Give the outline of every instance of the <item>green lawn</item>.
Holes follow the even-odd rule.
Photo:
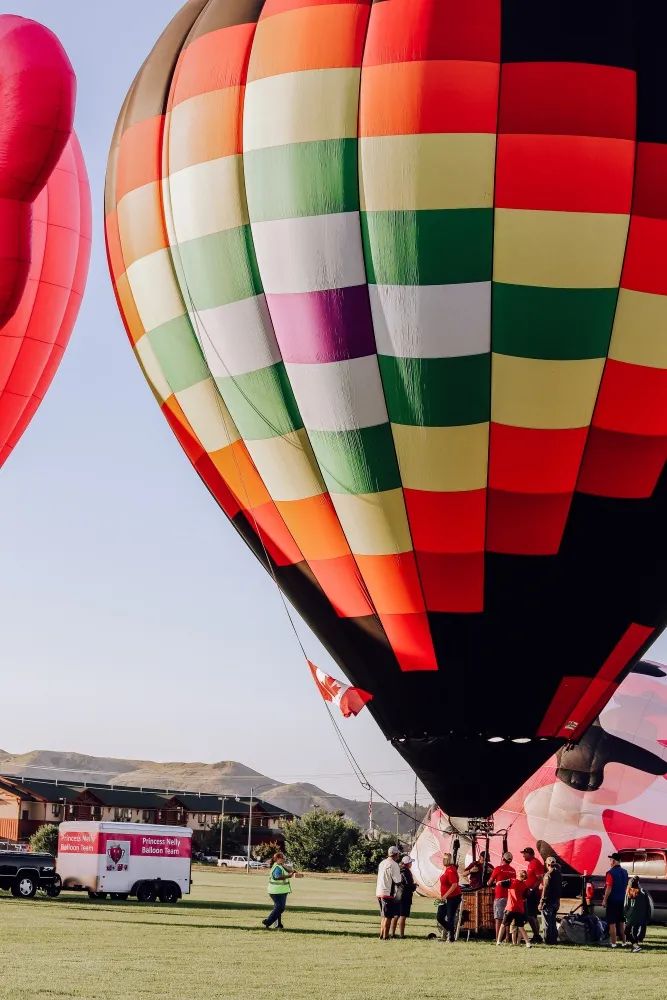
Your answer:
[[[460,942],[452,946],[426,940],[434,924],[434,907],[430,901],[416,900],[408,941],[379,942],[373,882],[309,877],[296,881],[284,920],[289,932],[263,931],[260,921],[267,911],[266,874],[220,873],[213,869],[196,869],[192,896],[174,906],[140,905],[135,902],[92,902],[80,894],[66,893],[57,900],[18,901],[0,892],[0,998],[15,1000],[58,997],[91,1000],[229,1000],[327,998],[337,995],[344,1000],[432,1000],[494,1000],[519,997],[531,1000],[567,1000],[575,995],[595,1000],[623,997],[664,1000],[667,930],[652,927],[645,951],[638,955],[601,948],[497,948],[490,942]]]

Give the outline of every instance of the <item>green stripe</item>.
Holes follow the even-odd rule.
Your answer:
[[[493,285],[492,300],[493,331],[492,336],[493,350],[503,354],[537,359],[570,360],[599,358],[607,355],[610,341],[618,293],[616,289],[565,289],[499,284]]]
[[[149,332],[147,336],[167,380],[173,392],[179,392],[205,380],[210,374],[198,342],[195,336],[188,316],[181,316]]]
[[[250,218],[254,222],[355,211],[359,209],[357,139],[336,139],[292,144],[244,153],[245,184]]]
[[[389,417],[392,423],[425,426],[458,426],[485,422],[490,419],[490,354],[484,354],[447,358],[407,358],[378,356]]]
[[[310,440],[324,479],[330,492],[337,493],[363,494],[381,492],[400,487],[401,483],[390,425],[387,423],[351,431],[308,431]]]
[[[216,378],[221,394],[242,437],[247,440],[255,440],[284,435],[303,427],[298,408],[283,362],[259,370],[232,377]]]
[[[369,284],[427,285],[487,281],[492,278],[493,234],[493,211],[489,209],[449,209],[441,210],[375,212],[362,213],[361,220],[367,274]]]
[[[201,310],[224,305],[260,294],[263,290],[252,239],[250,226],[242,226],[182,243],[172,250],[175,268],[187,309]]]

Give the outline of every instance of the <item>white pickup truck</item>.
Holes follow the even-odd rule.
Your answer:
[[[229,857],[224,857],[218,860],[218,867],[239,868],[243,868],[244,869],[248,867],[248,859],[244,856],[237,855]],[[260,868],[264,867],[262,863],[254,860],[250,858],[249,867],[252,869]]]

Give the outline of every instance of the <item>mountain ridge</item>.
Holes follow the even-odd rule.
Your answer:
[[[213,763],[194,761],[157,761],[93,756],[70,751],[33,750],[21,755],[0,750],[0,773],[37,779],[54,778],[58,780],[167,789],[174,791],[193,791],[248,796],[253,788],[254,795],[295,814],[300,815],[314,808],[341,811],[364,829],[368,824],[368,803],[327,792],[315,785],[303,782],[283,783],[236,761],[220,761]],[[396,811],[392,805],[376,801],[373,805],[373,816],[376,826],[389,831],[396,831]],[[399,832],[409,834],[413,826],[412,819],[399,814]],[[418,806],[418,817],[426,810]]]

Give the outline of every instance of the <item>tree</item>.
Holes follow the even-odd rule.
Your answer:
[[[259,862],[270,861],[277,852],[282,850],[281,845],[275,841],[269,842],[261,843],[253,847],[252,856]]]
[[[315,809],[294,820],[287,823],[284,828],[286,855],[297,868],[314,871],[346,870],[351,849],[357,845],[361,838],[361,832],[358,826],[350,820],[345,819],[342,812],[331,813],[321,809]]]
[[[58,839],[58,826],[53,824],[44,824],[31,836],[29,842],[32,853],[47,853],[55,857],[57,855]]]
[[[243,828],[238,818],[225,818],[223,833],[223,851],[225,855],[246,853],[247,829]],[[220,846],[220,823],[218,819],[209,829],[198,834],[198,844],[203,853],[213,855],[218,855]]]
[[[350,850],[348,860],[348,871],[355,874],[368,874],[376,872],[379,864],[387,856],[388,848],[396,843],[395,838],[388,834],[384,834],[374,839],[363,838]]]

